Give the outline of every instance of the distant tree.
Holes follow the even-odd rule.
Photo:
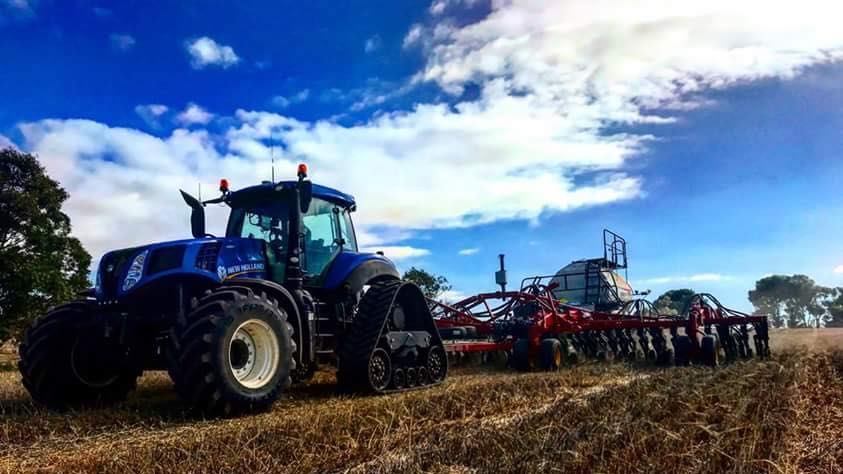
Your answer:
[[[78,240],[70,235],[70,218],[60,210],[68,195],[57,182],[49,178],[34,156],[8,148],[0,151],[0,341],[16,333],[24,324],[50,307],[73,297],[75,293],[89,286],[88,277],[91,258]]]
[[[695,293],[695,290],[684,288],[686,289],[675,289],[667,291],[661,295],[654,301],[654,305],[660,314],[677,315],[681,313]]]
[[[758,311],[771,315],[774,326],[799,327],[822,327],[830,317],[828,310],[829,300],[834,298],[836,290],[817,285],[814,280],[805,275],[773,275],[757,280],[755,289],[748,292],[749,299]]]
[[[832,289],[832,293],[828,298],[823,301],[823,305],[828,314],[829,319],[826,323],[826,327],[843,327],[843,287],[839,287]]]
[[[748,294],[748,298],[757,311],[769,315],[772,319],[773,326],[780,327],[785,326],[785,303],[788,298],[788,293],[787,282],[788,276],[782,275],[771,275],[763,278],[757,281],[754,290],[750,290]]]
[[[416,267],[412,267],[403,274],[403,279],[414,283],[420,287],[427,298],[437,300],[446,292],[452,289],[446,277],[430,273],[422,269],[417,269]]]

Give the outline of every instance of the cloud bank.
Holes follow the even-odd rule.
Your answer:
[[[270,141],[284,145],[275,151],[278,175],[292,177],[296,161],[308,162],[315,181],[354,193],[361,209],[356,218],[363,246],[389,245],[394,258],[425,256],[426,249],[409,248],[400,241],[419,229],[463,227],[509,219],[537,220],[546,214],[640,198],[647,186],[628,164],[646,149],[650,136],[607,132],[609,126],[638,123],[666,123],[675,119],[670,115],[695,106],[706,90],[769,77],[792,77],[809,65],[840,59],[843,48],[843,29],[837,25],[841,6],[812,0],[797,2],[689,2],[577,0],[565,2],[529,1],[493,1],[491,14],[477,22],[458,28],[447,16],[473,2],[435,1],[429,10],[429,21],[411,26],[404,40],[405,54],[423,54],[424,65],[409,82],[433,84],[452,97],[447,103],[421,103],[402,111],[383,110],[350,127],[327,120],[308,122],[278,113],[256,110],[226,111],[225,129],[203,129],[213,115],[181,114],[183,124],[194,126],[159,136],[84,120],[45,120],[19,125],[27,149],[38,153],[47,168],[72,194],[67,206],[77,234],[93,253],[143,242],[189,236],[187,212],[174,190],[194,190],[202,182],[207,193],[219,177],[228,177],[236,189],[269,178]],[[212,65],[228,67],[240,61],[232,49],[205,37],[186,45],[196,68]],[[223,210],[210,210],[210,229],[222,230]],[[470,87],[477,91],[466,100],[461,94]]]

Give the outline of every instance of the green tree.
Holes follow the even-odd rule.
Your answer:
[[[70,218],[60,210],[68,195],[58,184],[47,176],[44,169],[33,155],[8,148],[0,151],[0,341],[14,334],[26,323],[52,306],[71,298],[79,291],[89,286],[88,277],[91,258],[78,240],[70,235]]]
[[[661,295],[655,300],[654,305],[660,314],[677,315],[681,313],[687,305],[691,298],[695,294],[695,290],[685,288],[683,289],[675,289],[667,291]]]
[[[420,287],[427,298],[434,300],[438,300],[446,292],[452,289],[452,287],[444,276],[432,274],[422,269],[417,269],[416,267],[412,267],[404,273],[402,278],[415,284]]]
[[[799,327],[821,327],[831,318],[827,308],[835,294],[835,290],[817,285],[815,281],[806,275],[773,275],[757,280],[755,289],[749,292],[749,299],[758,311],[768,314],[772,317],[774,326]]]
[[[787,283],[788,276],[782,275],[773,275],[762,278],[756,282],[755,289],[749,291],[748,298],[757,311],[769,315],[772,319],[772,324],[777,327],[781,327],[785,325],[785,303],[788,298],[789,289]]]
[[[826,327],[843,327],[843,287],[839,287],[832,289],[831,294],[822,303],[828,315],[828,319],[826,323]]]

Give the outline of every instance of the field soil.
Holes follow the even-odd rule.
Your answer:
[[[175,396],[166,373],[147,373],[127,402],[117,407],[58,414],[32,405],[15,371],[0,372],[0,472],[276,472],[280,473],[335,472],[522,472],[609,473],[650,472],[843,473],[843,346],[810,352],[798,347],[815,336],[793,336],[800,342],[786,345],[773,334],[775,354],[771,359],[743,361],[718,368],[657,368],[619,364],[584,363],[553,373],[517,374],[500,367],[456,368],[445,384],[428,390],[378,397],[348,397],[335,394],[331,372],[319,372],[311,385],[294,388],[267,413],[233,419],[205,420],[192,418]]]

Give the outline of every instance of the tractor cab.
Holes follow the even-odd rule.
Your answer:
[[[261,184],[230,193],[228,200],[231,209],[225,237],[263,240],[265,244],[269,279],[282,284],[286,279],[288,265],[295,248],[299,249],[299,263],[306,286],[317,285],[323,280],[330,265],[341,252],[357,253],[358,249],[351,216],[355,208],[353,197],[324,186],[312,185],[308,205],[301,205],[301,233],[296,228],[296,182],[262,183]],[[298,246],[293,245],[295,239],[299,239]]]
[[[299,169],[299,181],[266,182],[232,192],[226,179],[220,181],[221,197],[202,202],[185,193],[181,194],[193,210],[191,220],[193,236],[197,238],[207,237],[204,227],[204,205],[214,203],[225,203],[231,208],[225,237],[233,243],[242,239],[262,241],[265,255],[266,278],[279,284],[297,287],[301,284],[311,288],[322,288],[326,282],[335,282],[345,277],[351,268],[344,264],[348,261],[363,258],[385,260],[381,255],[363,256],[359,253],[351,215],[356,209],[354,198],[337,190],[305,180],[307,169],[303,164]],[[219,278],[226,279],[235,276],[226,270]],[[337,259],[339,264],[332,265]]]

